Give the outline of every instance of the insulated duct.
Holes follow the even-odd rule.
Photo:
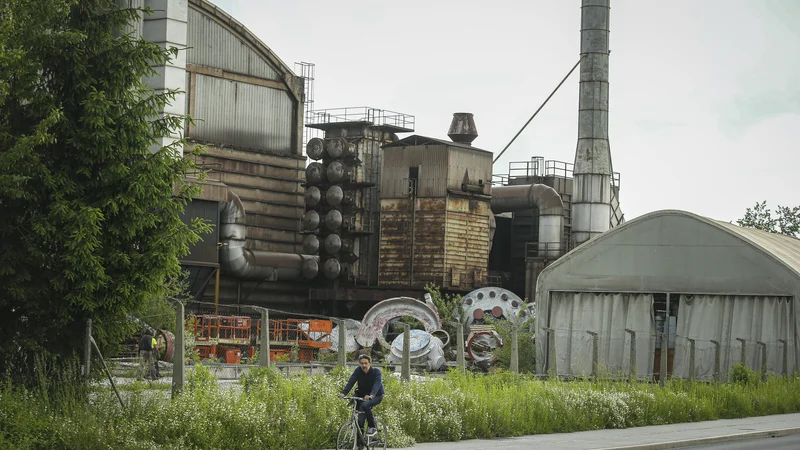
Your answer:
[[[258,280],[269,280],[273,281],[286,280],[310,279],[315,277],[319,269],[318,257],[307,255],[287,253],[270,252],[245,248],[246,238],[245,210],[239,197],[228,188],[227,202],[220,204],[220,241],[223,243],[219,253],[221,270],[225,273],[241,279]]]
[[[524,210],[537,207],[539,211],[539,255],[555,258],[559,257],[563,253],[564,247],[562,242],[564,205],[560,195],[552,187],[542,184],[497,186],[492,188],[491,209],[494,214]]]
[[[609,85],[608,81],[609,65],[609,0],[583,0],[581,10],[580,52],[582,56],[580,66],[578,138],[573,170],[572,217],[572,240],[578,245],[608,230],[610,226],[612,189],[612,164],[608,136]]]

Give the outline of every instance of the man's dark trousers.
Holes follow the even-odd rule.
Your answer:
[[[360,414],[358,418],[358,422],[359,428],[363,430],[364,420],[366,419],[368,424],[372,424],[368,426],[374,427],[375,425],[374,417],[372,411],[372,407],[376,406],[382,402],[384,396],[377,396],[365,401],[360,401],[358,407],[359,405],[359,410],[364,412],[363,416]]]

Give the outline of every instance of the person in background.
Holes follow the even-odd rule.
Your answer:
[[[160,350],[159,346],[158,341],[155,336],[155,332],[153,332],[152,343],[153,372],[154,379],[161,378],[160,372],[159,361],[159,354]]]
[[[152,369],[151,356],[152,358],[153,337],[148,330],[145,330],[140,340],[139,347],[139,357],[140,369],[136,379],[141,379],[144,377],[149,379]]]

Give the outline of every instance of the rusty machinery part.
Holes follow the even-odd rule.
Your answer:
[[[356,335],[361,325],[361,322],[351,319],[344,319],[346,339],[345,340],[345,348],[347,352],[352,352],[361,348],[356,339]],[[334,326],[330,336],[331,346],[331,350],[338,352],[339,333],[338,324]]]
[[[321,184],[325,179],[325,169],[321,163],[317,162],[311,162],[307,167],[305,171],[307,185],[314,185]]]
[[[173,356],[174,352],[175,339],[174,334],[166,330],[161,329],[157,330],[161,333],[161,338],[163,338],[163,344],[159,353],[160,360],[165,361],[172,361]],[[157,342],[162,339],[157,338]]]
[[[503,341],[499,334],[494,330],[487,326],[477,326],[471,328],[466,340],[466,349],[469,356],[473,361],[482,362],[486,361],[493,362],[496,358],[492,352],[495,348],[503,346]]]
[[[377,338],[384,348],[389,349],[390,345],[385,340],[385,329],[390,320],[405,316],[414,317],[424,325],[426,331],[430,333],[441,328],[440,319],[436,311],[425,303],[411,297],[396,297],[381,301],[375,305],[364,315],[361,326],[356,337],[357,342],[364,347],[371,346]]]
[[[344,205],[351,205],[355,203],[355,193],[352,191],[344,191],[342,201],[341,203]]]
[[[325,238],[324,243],[324,247],[326,252],[332,255],[337,254],[341,250],[342,246],[342,240],[339,235],[335,234],[330,234]]]
[[[341,264],[337,259],[333,258],[326,260],[323,264],[323,272],[326,277],[330,279],[334,279],[338,277],[341,273],[341,268],[342,270]]]
[[[465,324],[470,325],[476,321],[484,319],[487,315],[497,319],[503,318],[507,320],[513,319],[520,315],[523,317],[523,322],[530,317],[529,311],[524,308],[524,303],[520,297],[508,290],[496,287],[483,287],[475,290],[465,295],[462,299],[462,305],[463,311],[462,320]]]
[[[319,270],[319,264],[317,260],[312,258],[307,258],[302,262],[301,270],[303,278],[307,279],[311,279],[315,278],[318,274]]]
[[[343,163],[339,161],[332,161],[328,166],[325,173],[329,182],[333,183],[337,183],[349,181],[352,178],[353,172],[352,168],[348,167]]]
[[[324,222],[327,229],[334,231],[340,228],[343,222],[343,217],[340,211],[334,209],[329,211],[325,216]]]
[[[320,245],[319,239],[316,235],[311,234],[304,236],[303,243],[303,249],[304,253],[311,255],[315,254],[319,251]]]
[[[410,331],[410,360],[414,363],[422,363],[427,364],[429,370],[438,370],[445,362],[443,347],[445,346],[439,338],[426,331],[417,329],[414,329]],[[404,334],[402,333],[394,339],[391,345],[391,355],[386,359],[392,363],[401,363],[403,358],[402,356],[404,340]]]
[[[354,250],[353,240],[344,238],[341,242],[341,251],[346,252],[353,252]]]
[[[351,264],[343,262],[341,264],[341,275],[345,278],[350,278],[355,275],[354,274],[354,270],[352,264]]]
[[[442,341],[444,347],[448,345],[450,341],[450,336],[448,332],[443,329],[439,329],[432,332],[431,335],[438,338]]]
[[[344,197],[344,192],[341,187],[337,185],[334,185],[327,189],[325,194],[325,198],[327,203],[331,206],[337,206],[341,204]]]
[[[304,214],[302,219],[303,229],[308,231],[312,231],[316,230],[319,226],[320,222],[320,217],[318,212],[312,210],[308,211]]]
[[[324,156],[325,148],[325,144],[323,140],[319,138],[312,138],[306,145],[306,153],[308,157],[315,161],[320,160]]]
[[[306,206],[311,208],[316,207],[319,203],[322,197],[321,192],[319,188],[315,186],[310,186],[305,189],[304,198]]]

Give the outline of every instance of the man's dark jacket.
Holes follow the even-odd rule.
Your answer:
[[[384,388],[382,384],[382,379],[380,370],[372,366],[366,373],[359,367],[354,371],[349,380],[342,393],[346,395],[353,387],[357,382],[356,396],[362,397],[369,395],[375,397],[384,395]]]

